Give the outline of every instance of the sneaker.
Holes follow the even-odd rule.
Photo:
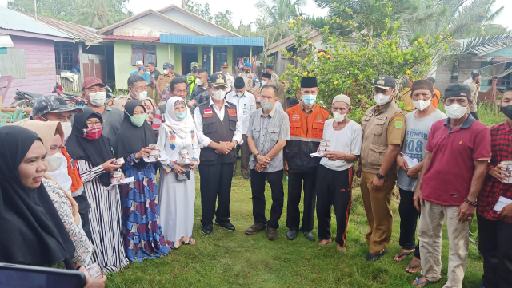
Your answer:
[[[229,231],[235,231],[235,226],[230,222],[226,222],[224,223],[215,223],[219,226]]]
[[[315,238],[312,232],[313,231],[304,231],[303,234],[307,240],[311,241],[315,241]]]
[[[254,224],[248,228],[245,232],[246,235],[254,235],[261,231],[265,230],[266,226],[265,224],[261,223],[256,223]]]
[[[288,230],[286,233],[286,237],[288,240],[292,240],[296,239],[296,238],[298,234],[297,230]]]
[[[213,225],[211,224],[207,224],[209,225],[203,225],[201,230],[204,235],[209,235],[213,233]]]

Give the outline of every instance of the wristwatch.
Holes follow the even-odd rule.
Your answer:
[[[380,174],[380,172],[376,174],[376,177],[380,180],[384,179],[386,177],[384,175]]]

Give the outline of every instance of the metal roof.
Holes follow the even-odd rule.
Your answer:
[[[87,44],[96,44],[102,41],[102,38],[96,33],[96,29],[89,27],[84,26],[59,20],[53,18],[43,17],[38,17],[38,20],[43,22],[67,34],[76,41],[81,41]]]
[[[187,35],[165,34],[161,34],[160,37],[160,43],[179,44],[201,45],[222,46],[255,46],[264,47],[264,37],[240,37],[218,36],[195,36]]]
[[[27,32],[35,34],[40,34],[58,37],[66,38],[70,38],[68,35],[42,22],[38,21],[33,18],[29,16],[16,11],[5,8],[0,7],[0,28],[5,30],[22,31]]]

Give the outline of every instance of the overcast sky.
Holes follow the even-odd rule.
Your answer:
[[[258,16],[255,4],[258,0],[194,0],[197,2],[208,2],[213,13],[230,9],[233,13],[233,20],[236,27],[241,19],[244,24],[247,24],[254,21]],[[150,9],[157,10],[172,4],[181,5],[181,0],[129,0],[128,8],[135,13],[138,13]],[[506,8],[505,9],[495,22],[512,29],[512,1],[508,0],[496,0],[496,7],[503,6]],[[322,16],[326,15],[326,11],[321,9],[316,6],[313,0],[307,0],[306,5],[302,10],[307,15]],[[0,6],[6,6],[7,0],[0,0]]]

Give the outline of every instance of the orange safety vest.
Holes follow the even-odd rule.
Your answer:
[[[61,150],[62,154],[66,157],[67,165],[67,170],[72,182],[71,185],[71,192],[74,193],[78,191],[83,188],[83,183],[79,173],[78,168],[74,165],[70,155],[68,153],[65,147],[64,146]]]
[[[307,113],[302,109],[302,105],[297,105],[287,109],[287,113],[289,117],[290,125],[290,140],[319,141],[322,139],[323,129],[325,121],[329,118],[330,114],[328,110],[325,109],[318,105],[314,106],[311,113]]]

